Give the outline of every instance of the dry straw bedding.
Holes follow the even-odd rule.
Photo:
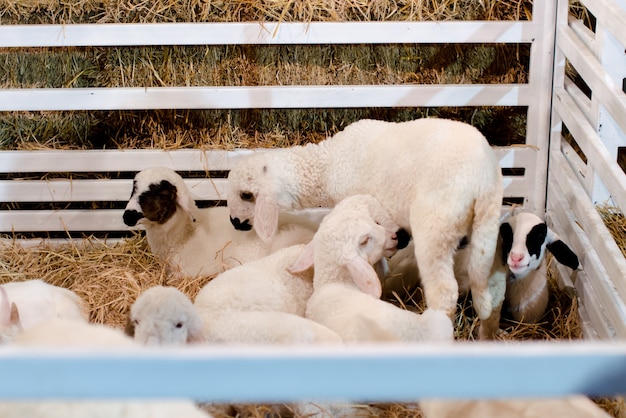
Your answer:
[[[0,283],[40,278],[49,283],[71,289],[87,302],[91,321],[123,329],[131,305],[140,293],[154,285],[169,285],[177,287],[193,299],[201,287],[211,278],[169,280],[166,275],[164,265],[150,253],[145,237],[138,233],[130,239],[109,243],[93,239],[60,246],[40,245],[33,247],[25,247],[11,240],[2,241],[0,255]],[[534,339],[538,340],[577,339],[581,337],[581,330],[578,318],[576,300],[570,292],[557,290],[551,280],[553,291],[550,310],[542,322],[535,325],[503,323],[506,333],[501,339],[505,343],[514,343],[521,340]],[[363,417],[421,417],[419,410],[415,405],[401,404],[383,404],[379,405],[362,405]],[[263,405],[240,405],[235,408],[210,408],[216,416],[260,417],[270,412],[283,416],[289,415],[288,408]],[[460,300],[456,329],[457,339],[472,340],[478,324],[468,300]],[[422,306],[410,306],[411,301],[406,300],[407,307],[420,309]]]

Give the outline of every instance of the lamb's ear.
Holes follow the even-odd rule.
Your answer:
[[[550,251],[557,261],[566,266],[574,270],[578,269],[579,265],[579,260],[577,256],[558,236],[558,235],[549,228],[548,229],[547,240],[546,248]]]
[[[378,275],[374,269],[365,258],[358,256],[351,259],[346,265],[347,268],[353,280],[360,290],[378,299],[382,296],[382,286]]]
[[[193,217],[192,207],[195,203],[194,199],[188,195],[187,191],[180,187],[176,187],[176,203],[184,212],[188,214],[192,221],[196,221]]]
[[[23,328],[21,323],[18,309],[15,303],[11,303],[10,314],[10,323],[11,325],[19,328],[19,329]]]
[[[292,265],[287,268],[288,271],[295,274],[303,272],[312,267],[314,263],[314,242],[312,239],[305,247],[303,251],[298,258]]]
[[[255,205],[254,222],[254,227],[259,237],[266,243],[267,243],[273,238],[276,233],[278,228],[279,208],[277,202],[271,197],[264,194],[258,194]]]

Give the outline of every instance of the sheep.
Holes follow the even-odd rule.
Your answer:
[[[153,286],[140,294],[131,307],[124,332],[140,343],[147,345],[179,345],[204,341],[202,330],[202,321],[192,302],[186,295],[176,288],[167,286]]]
[[[0,338],[1,342],[7,342],[24,329],[28,329],[46,319],[53,317],[81,320],[86,322],[89,320],[87,307],[82,298],[69,289],[49,284],[40,279],[33,279],[20,282],[9,282],[0,286],[0,290],[3,301],[0,310]]]
[[[287,214],[281,216],[279,231],[272,242],[262,242],[254,231],[234,231],[229,220],[229,211],[227,207],[198,208],[189,189],[180,175],[166,167],[155,167],[142,170],[135,175],[132,192],[123,214],[124,223],[131,228],[140,225],[145,229],[147,241],[152,252],[160,259],[166,262],[168,273],[175,277],[209,277],[234,266],[260,258],[280,248],[309,241],[318,226],[310,217]]]
[[[500,308],[504,309],[504,315],[518,322],[535,323],[539,321],[546,311],[549,299],[549,288],[547,280],[547,263],[545,259],[546,250],[550,251],[558,262],[574,270],[579,267],[579,261],[576,255],[540,217],[532,213],[519,211],[515,213],[511,212],[503,214],[500,224],[496,253],[491,270],[492,282],[504,279],[506,283],[503,305],[495,309],[492,317],[482,323],[478,333],[483,338],[491,338],[498,333],[500,320]],[[394,292],[399,293],[404,285],[410,290],[409,294],[418,293],[414,290],[419,284],[419,273],[412,267],[412,254],[396,254],[389,262],[389,274],[382,280],[388,296]],[[465,247],[461,246],[455,257],[455,275],[457,279],[460,293],[466,293],[469,289],[466,266],[469,255]],[[495,275],[499,276],[497,280],[492,279]]]
[[[284,284],[288,285],[293,281],[292,291],[299,295],[292,295],[297,304],[288,303],[283,305],[277,296],[290,297],[278,280],[272,285],[271,269],[264,274],[261,270],[259,276],[269,279],[266,283],[250,287],[251,292],[247,292],[245,281],[256,281],[260,279],[254,273],[259,262],[253,261],[242,267],[236,267],[216,277],[201,290],[200,305],[198,309],[185,294],[173,287],[155,286],[143,292],[132,305],[125,332],[140,343],[152,345],[181,345],[189,343],[232,344],[278,344],[341,343],[341,338],[331,330],[291,312],[304,312],[304,308],[297,308],[298,304],[304,305],[304,300],[299,297],[301,292],[305,297],[310,291],[302,289],[299,276],[285,277]],[[305,401],[292,406],[302,416],[314,416],[322,414],[322,410],[346,410],[333,405],[315,405]],[[271,256],[271,264],[284,253],[297,253],[301,246],[296,246],[295,251],[288,247]],[[240,285],[246,296],[237,295],[237,289]],[[236,301],[229,299],[236,294]],[[247,310],[251,307],[256,310]],[[228,306],[222,310],[223,305]]]
[[[397,245],[396,227],[391,229],[383,226],[361,208],[355,210],[352,199],[362,199],[363,195],[356,195],[340,201],[324,219],[308,248],[289,269],[293,272],[300,272],[314,266],[313,292],[307,303],[305,316],[337,332],[347,342],[378,341],[381,332],[402,341],[452,341],[454,337],[453,323],[446,312],[430,308],[419,314],[402,309],[379,299],[382,291],[380,280],[373,266],[396,251]],[[368,196],[372,203],[380,205],[373,197]],[[363,320],[372,326],[362,327]],[[364,332],[368,327],[371,332]]]
[[[104,418],[157,418],[161,417],[202,418],[211,418],[211,415],[203,411],[190,400],[156,400],[152,401],[110,400],[36,400],[16,401],[0,400],[0,416],[4,418],[81,418],[85,417]],[[100,350],[104,348],[134,350],[139,350],[140,346],[117,329],[73,319],[49,318],[24,331],[13,340],[12,345],[20,347],[44,347],[71,348],[76,347],[86,350]]]
[[[252,225],[262,239],[269,240],[276,232],[279,211],[321,206],[331,208],[345,197],[364,192],[378,198],[398,225],[414,237],[416,259],[421,273],[427,306],[447,312],[451,317],[455,316],[458,289],[453,270],[453,255],[458,242],[465,236],[469,237],[470,260],[467,267],[475,309],[481,319],[487,319],[501,302],[493,297],[491,289],[500,294],[506,283],[488,283],[496,245],[503,192],[500,165],[486,138],[475,128],[465,123],[443,119],[425,118],[398,123],[375,120],[361,120],[349,125],[342,131],[318,143],[253,154],[241,160],[229,171],[227,201],[234,227],[241,229],[241,225]]]
[[[291,273],[287,269],[300,255],[307,248],[303,243],[279,250],[261,259],[253,261],[221,273],[205,285],[196,296],[194,304],[203,319],[203,330],[206,340],[214,342],[263,343],[283,344],[288,343],[311,343],[315,342],[340,343],[342,339],[329,329],[304,318],[306,303],[313,290],[312,272]]]
[[[550,252],[558,262],[574,270],[579,269],[579,258],[541,218],[531,212],[519,212],[500,225],[500,248],[495,263],[499,264],[501,269],[506,271],[506,290],[504,302],[504,308],[511,317],[517,322],[535,323],[539,321],[546,311],[549,299],[549,289],[547,279],[547,271],[546,250]]]
[[[312,273],[293,274],[285,270],[305,248],[304,243],[281,249],[265,257],[222,272],[205,284],[196,296],[193,306],[188,297],[175,288],[158,287],[149,289],[142,293],[133,304],[127,323],[127,333],[142,342],[157,344],[180,344],[188,342],[203,341],[209,343],[252,343],[275,344],[302,343],[341,343],[341,338],[329,329],[304,318],[306,301],[312,292]]]

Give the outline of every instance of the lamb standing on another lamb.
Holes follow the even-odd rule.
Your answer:
[[[317,224],[305,216],[286,214],[282,215],[275,239],[270,242],[261,241],[254,231],[234,231],[230,223],[228,207],[198,208],[190,191],[181,176],[171,169],[162,167],[155,167],[143,170],[136,174],[130,199],[126,206],[123,217],[126,225],[133,227],[139,224],[145,229],[148,242],[152,252],[168,264],[169,272],[175,276],[198,277],[209,277],[227,269],[262,257],[284,247],[309,242],[317,228]]]
[[[467,124],[450,120],[425,118],[407,122],[395,123],[373,120],[362,120],[349,125],[341,132],[319,143],[293,147],[253,155],[243,160],[230,171],[228,202],[234,226],[252,225],[263,240],[270,240],[277,231],[279,211],[316,207],[332,207],[344,198],[354,194],[367,193],[377,198],[397,223],[414,237],[416,258],[422,278],[426,300],[429,307],[446,311],[452,318],[456,311],[458,289],[453,270],[453,258],[457,245],[464,236],[470,236],[468,272],[475,308],[481,320],[488,319],[500,302],[489,289],[504,289],[505,282],[489,283],[489,275],[495,251],[503,192],[500,165],[486,138],[475,128]]]
[[[292,265],[291,270],[298,273],[314,265],[314,291],[307,303],[305,316],[332,329],[347,342],[377,341],[382,332],[386,341],[391,336],[403,341],[452,341],[454,337],[453,324],[445,311],[428,309],[422,315],[402,309],[380,300],[382,288],[377,274],[373,266],[394,253],[397,248],[396,228],[389,230],[370,217],[369,213],[353,206],[353,199],[364,199],[364,195],[356,195],[342,200],[323,220],[312,242],[298,260]],[[366,196],[375,204],[379,204],[372,196]],[[363,322],[371,325],[364,327]]]

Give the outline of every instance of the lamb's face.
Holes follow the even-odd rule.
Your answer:
[[[162,224],[166,222],[173,216],[177,209],[177,203],[180,197],[177,185],[184,184],[182,178],[173,171],[165,168],[150,168],[137,173],[133,182],[133,189],[129,200],[124,211],[123,218],[125,224],[132,227],[140,223],[151,223]]]
[[[377,224],[383,227],[387,232],[388,237],[396,243],[392,246],[389,246],[385,251],[385,257],[391,257],[398,249],[403,248],[408,244],[408,235],[405,236],[407,239],[400,242],[399,235],[401,235],[399,226],[391,217],[388,212],[384,209],[379,200],[370,195],[354,195],[344,199],[334,207],[339,211],[354,210],[362,214],[360,216],[367,216]]]
[[[131,308],[127,323],[125,332],[139,342],[146,345],[182,345],[197,340],[201,329],[201,321],[191,301],[176,288],[157,286],[147,290],[139,296]]]
[[[357,256],[366,260],[372,266],[385,257],[391,257],[397,250],[398,239],[394,231],[390,231],[362,212],[358,211],[342,211],[340,216],[332,218],[325,218],[316,236],[324,238],[322,246],[327,253],[325,257],[333,258],[338,265],[345,265],[348,261]]]
[[[502,241],[502,251],[505,261],[513,275],[519,279],[524,277],[529,273],[539,267],[544,257],[547,243],[548,228],[546,223],[534,214],[528,213],[520,213],[508,221],[503,223],[500,228],[500,234]]]
[[[270,199],[269,180],[269,174],[266,160],[263,155],[252,155],[232,168],[228,176],[227,202],[230,212],[230,219],[235,229],[245,231],[251,230],[255,223],[255,212],[257,208],[257,204],[260,199]]]

